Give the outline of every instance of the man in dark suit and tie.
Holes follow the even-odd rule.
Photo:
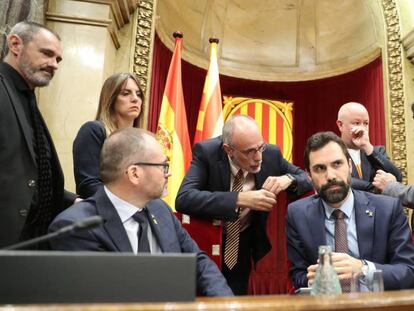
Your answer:
[[[333,264],[340,280],[344,283],[349,282],[353,270],[361,269],[364,283],[372,277],[372,270],[379,269],[383,270],[384,286],[385,290],[393,290],[414,287],[414,249],[407,220],[399,200],[381,195],[351,189],[351,161],[346,146],[338,136],[331,132],[320,132],[309,138],[305,151],[305,166],[318,194],[297,201],[289,205],[286,221],[286,228],[288,257],[292,264],[290,275],[296,288],[305,287],[312,284],[317,266],[318,250],[319,245],[330,245],[334,251],[332,258]]]
[[[52,219],[61,211],[75,201],[77,195],[64,191],[64,177],[52,139],[38,108],[34,91],[36,87],[47,86],[53,77],[62,58],[62,49],[60,39],[56,33],[42,25],[30,22],[20,22],[11,29],[7,38],[7,53],[3,61],[0,65],[0,212],[0,248],[24,240],[45,234]]]
[[[200,251],[197,245],[183,228],[168,206],[160,197],[166,193],[167,180],[170,175],[168,159],[163,153],[162,147],[156,140],[153,134],[145,130],[134,128],[128,128],[113,133],[105,141],[101,151],[100,164],[100,175],[104,185],[95,195],[69,208],[57,216],[48,229],[53,232],[78,220],[97,215],[103,217],[104,223],[102,227],[76,233],[64,238],[56,239],[51,242],[52,249],[59,250],[82,251],[136,252],[165,253],[197,253],[197,287],[199,295],[214,296],[232,296],[232,292],[218,268],[205,253]]]
[[[352,181],[351,185],[353,189],[361,190],[376,193],[381,193],[372,183],[377,170],[381,170],[393,174],[399,182],[403,179],[400,170],[392,163],[388,157],[384,146],[374,146],[370,143],[369,132],[369,116],[368,112],[364,106],[358,103],[350,102],[341,106],[338,112],[337,125],[341,133],[341,137],[347,147],[351,158],[352,168]]]
[[[246,294],[252,259],[256,263],[272,248],[266,233],[266,223],[268,214],[276,202],[276,195],[281,191],[285,190],[292,195],[301,194],[311,189],[311,185],[304,171],[285,160],[282,155],[279,147],[265,143],[260,130],[255,120],[247,116],[238,115],[232,117],[224,124],[222,136],[197,143],[193,148],[193,157],[191,165],[179,189],[176,200],[176,208],[179,212],[205,219],[219,219],[227,222],[224,226],[223,247],[222,256],[223,260],[222,271],[234,293],[240,295]]]

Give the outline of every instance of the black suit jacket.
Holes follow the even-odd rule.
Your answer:
[[[89,217],[97,215],[101,216],[104,221],[104,225],[97,228],[81,231],[60,239],[52,240],[51,243],[52,249],[70,251],[97,251],[120,252],[132,252],[132,248],[126,232],[119,216],[114,206],[107,196],[103,188],[100,188],[93,196],[69,208],[56,217],[50,226],[49,230],[53,232],[76,221]],[[164,201],[157,199],[149,202],[146,206],[151,216],[151,229],[163,253],[197,253],[197,283],[198,293],[202,295],[213,296],[232,296],[233,294],[226,281],[215,264],[209,258],[205,253],[200,250],[195,242],[181,225],[168,206]]]
[[[238,216],[236,210],[237,192],[230,192],[230,166],[227,154],[223,151],[223,142],[221,136],[194,144],[193,150],[193,157],[191,165],[179,189],[176,200],[176,209],[180,212],[202,218],[209,219],[221,219],[227,221],[235,220]],[[289,173],[294,176],[297,182],[297,186],[293,189],[288,189],[288,193],[292,195],[297,194],[302,194],[312,189],[307,174],[299,168],[291,164],[283,158],[279,148],[274,145],[268,145],[263,154],[263,158],[261,170],[256,174],[254,174],[256,189],[261,189],[264,182],[269,176],[280,176]],[[252,251],[252,256],[255,262],[261,259],[272,248],[266,233],[266,224],[268,212],[253,211],[251,224],[254,234],[254,245]]]
[[[17,242],[23,232],[24,238],[29,238],[46,233],[38,230],[30,221],[34,211],[29,211],[36,185],[38,175],[34,148],[32,131],[21,103],[16,103],[19,99],[17,86],[13,83],[9,76],[12,69],[9,65],[2,63],[0,67],[0,183],[0,247],[12,244]],[[42,120],[52,153],[52,167],[54,179],[54,199],[55,205],[54,216],[74,201],[75,195],[64,191],[64,179],[59,160],[51,138],[43,119]]]
[[[352,182],[351,184],[353,189],[366,191],[373,192],[377,192],[376,188],[371,184],[376,174],[376,171],[380,169],[392,174],[396,177],[397,181],[402,181],[402,176],[400,170],[390,161],[388,157],[384,146],[374,146],[374,150],[372,154],[368,156],[361,150],[361,167],[363,175],[361,179],[358,177],[358,173],[356,167],[354,163],[351,158],[352,164]]]

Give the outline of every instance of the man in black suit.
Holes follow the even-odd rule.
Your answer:
[[[305,172],[284,159],[280,151],[279,147],[265,143],[260,130],[255,120],[247,116],[239,115],[231,118],[224,124],[222,137],[218,137],[195,144],[193,148],[193,160],[177,194],[176,203],[177,211],[200,218],[211,219],[220,219],[227,222],[224,227],[223,245],[223,267],[222,271],[234,293],[240,295],[246,294],[249,275],[251,268],[251,258],[256,263],[272,248],[266,233],[266,224],[268,213],[276,203],[276,197],[278,193],[285,190],[290,194],[295,195],[304,193],[312,188]],[[240,173],[242,181],[242,189],[234,190],[234,184],[238,183]],[[233,234],[232,224],[237,224],[239,230],[238,234]],[[233,245],[237,245],[235,254]],[[230,238],[229,229],[233,238]]]
[[[350,102],[341,106],[338,114],[337,125],[341,133],[341,137],[347,147],[351,157],[352,167],[352,175],[351,186],[354,189],[378,193],[381,191],[372,184],[377,170],[381,170],[393,174],[399,182],[403,179],[400,170],[389,160],[384,146],[374,146],[370,143],[369,132],[369,117],[368,112],[364,106],[358,103]]]
[[[0,65],[0,151],[0,247],[38,236],[46,233],[51,220],[62,210],[74,202],[77,196],[64,190],[64,179],[60,164],[50,135],[38,109],[34,92],[35,87],[47,86],[58,68],[58,64],[62,58],[62,50],[59,36],[51,30],[39,24],[28,22],[22,22],[15,25],[11,30],[7,38],[7,53],[3,61]]]
[[[51,241],[52,248],[58,250],[81,251],[137,252],[164,253],[197,253],[197,284],[198,294],[209,296],[229,296],[233,295],[224,278],[217,267],[206,254],[199,249],[197,245],[181,225],[166,203],[159,198],[166,193],[167,181],[170,175],[168,159],[163,153],[162,147],[156,140],[153,134],[142,129],[128,128],[114,132],[103,144],[100,160],[100,175],[104,185],[95,195],[67,209],[57,216],[50,226],[50,231],[55,231],[76,221],[92,216],[99,215],[104,219],[104,225],[98,228],[86,230],[58,239]]]

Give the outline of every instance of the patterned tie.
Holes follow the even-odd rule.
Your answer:
[[[45,232],[52,219],[53,205],[53,188],[52,171],[50,154],[48,154],[47,141],[46,135],[39,109],[37,107],[35,95],[31,93],[30,104],[33,116],[34,132],[34,143],[38,174],[37,186],[38,196],[38,200],[36,208],[31,218],[33,223],[37,223],[39,227],[45,227]]]
[[[224,262],[229,269],[232,270],[237,263],[239,243],[240,229],[240,221],[239,217],[236,221],[230,222],[226,222],[226,244],[224,252]],[[232,189],[233,192],[241,192],[243,188],[244,180],[243,171],[240,169],[234,178]]]
[[[344,219],[346,215],[342,211],[338,209],[333,212],[332,214],[335,220],[335,252],[344,253],[349,254],[347,235],[347,227]],[[350,279],[345,279],[340,281],[343,292],[350,292],[350,283],[351,285]]]
[[[143,211],[136,212],[132,217],[139,223],[138,234],[137,232],[138,238],[138,252],[141,253],[150,253],[150,247],[148,237],[148,224],[147,209],[145,208],[141,210]]]

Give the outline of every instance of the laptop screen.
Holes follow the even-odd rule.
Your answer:
[[[136,255],[129,253],[34,251],[0,251],[0,304],[56,303],[130,302],[194,301],[196,293],[196,254],[148,254]]]

